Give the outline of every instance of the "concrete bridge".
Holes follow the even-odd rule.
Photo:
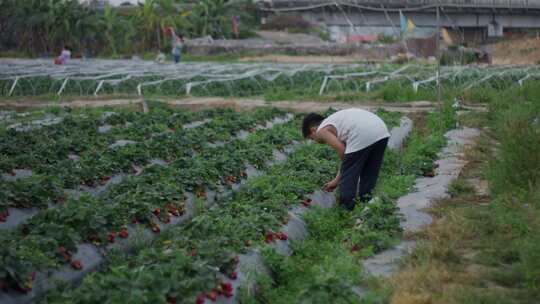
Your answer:
[[[518,31],[540,31],[540,0],[388,0],[340,0],[334,1],[310,0],[287,1],[283,0],[267,0],[258,2],[263,16],[267,17],[274,14],[301,14],[303,18],[315,24],[325,25],[329,30],[333,40],[343,40],[352,35],[377,35],[381,34],[393,36],[400,34],[400,12],[416,26],[420,33],[433,33],[437,25],[436,12],[440,8],[440,22],[441,26],[452,32],[459,33],[463,40],[468,41],[482,42],[490,38],[502,37],[506,33]]]

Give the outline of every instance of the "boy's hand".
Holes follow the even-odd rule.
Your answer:
[[[332,192],[336,189],[338,185],[338,181],[335,179],[327,183],[323,186],[323,190],[326,192]]]

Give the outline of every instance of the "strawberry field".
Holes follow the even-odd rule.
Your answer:
[[[339,160],[331,149],[302,140],[299,129],[301,116],[270,108],[241,112],[225,109],[190,111],[176,109],[149,101],[150,111],[146,114],[133,109],[110,109],[82,110],[53,108],[25,113],[2,112],[0,123],[0,172],[0,234],[3,244],[0,265],[1,301],[7,303],[26,303],[38,300],[50,303],[94,303],[98,302],[161,303],[200,303],[216,301],[286,303],[334,298],[339,302],[359,301],[351,288],[362,282],[359,261],[390,246],[399,237],[401,229],[395,200],[413,189],[415,176],[432,174],[437,151],[445,144],[444,132],[454,124],[452,110],[427,115],[427,127],[411,134],[403,150],[397,145],[388,150],[377,192],[378,199],[350,214],[336,208],[326,208],[335,202],[335,195],[321,192],[319,187],[335,173]],[[305,221],[309,235],[301,239],[283,227],[294,224],[295,211]],[[399,114],[380,110],[378,114],[396,131],[404,121]],[[265,271],[247,271],[244,266],[257,264]]]

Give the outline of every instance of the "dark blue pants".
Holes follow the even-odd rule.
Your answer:
[[[376,184],[386,148],[389,138],[385,138],[359,151],[347,154],[345,154],[341,167],[341,176],[339,185],[340,189],[340,205],[348,210],[354,210],[356,198],[367,203],[372,197],[372,191]]]

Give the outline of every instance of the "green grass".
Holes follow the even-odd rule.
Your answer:
[[[419,235],[420,245],[406,261],[402,270],[392,281],[393,292],[383,297],[395,303],[411,303],[413,298],[420,303],[441,301],[445,303],[536,303],[540,295],[540,156],[540,125],[538,121],[540,114],[539,89],[526,84],[523,88],[515,87],[489,96],[490,108],[489,113],[467,115],[459,119],[461,124],[474,127],[489,127],[479,139],[475,148],[466,152],[466,158],[469,162],[458,180],[452,183],[449,189],[451,197],[438,203],[430,210],[437,220],[430,228]],[[469,178],[488,179],[490,197],[476,195]]]

